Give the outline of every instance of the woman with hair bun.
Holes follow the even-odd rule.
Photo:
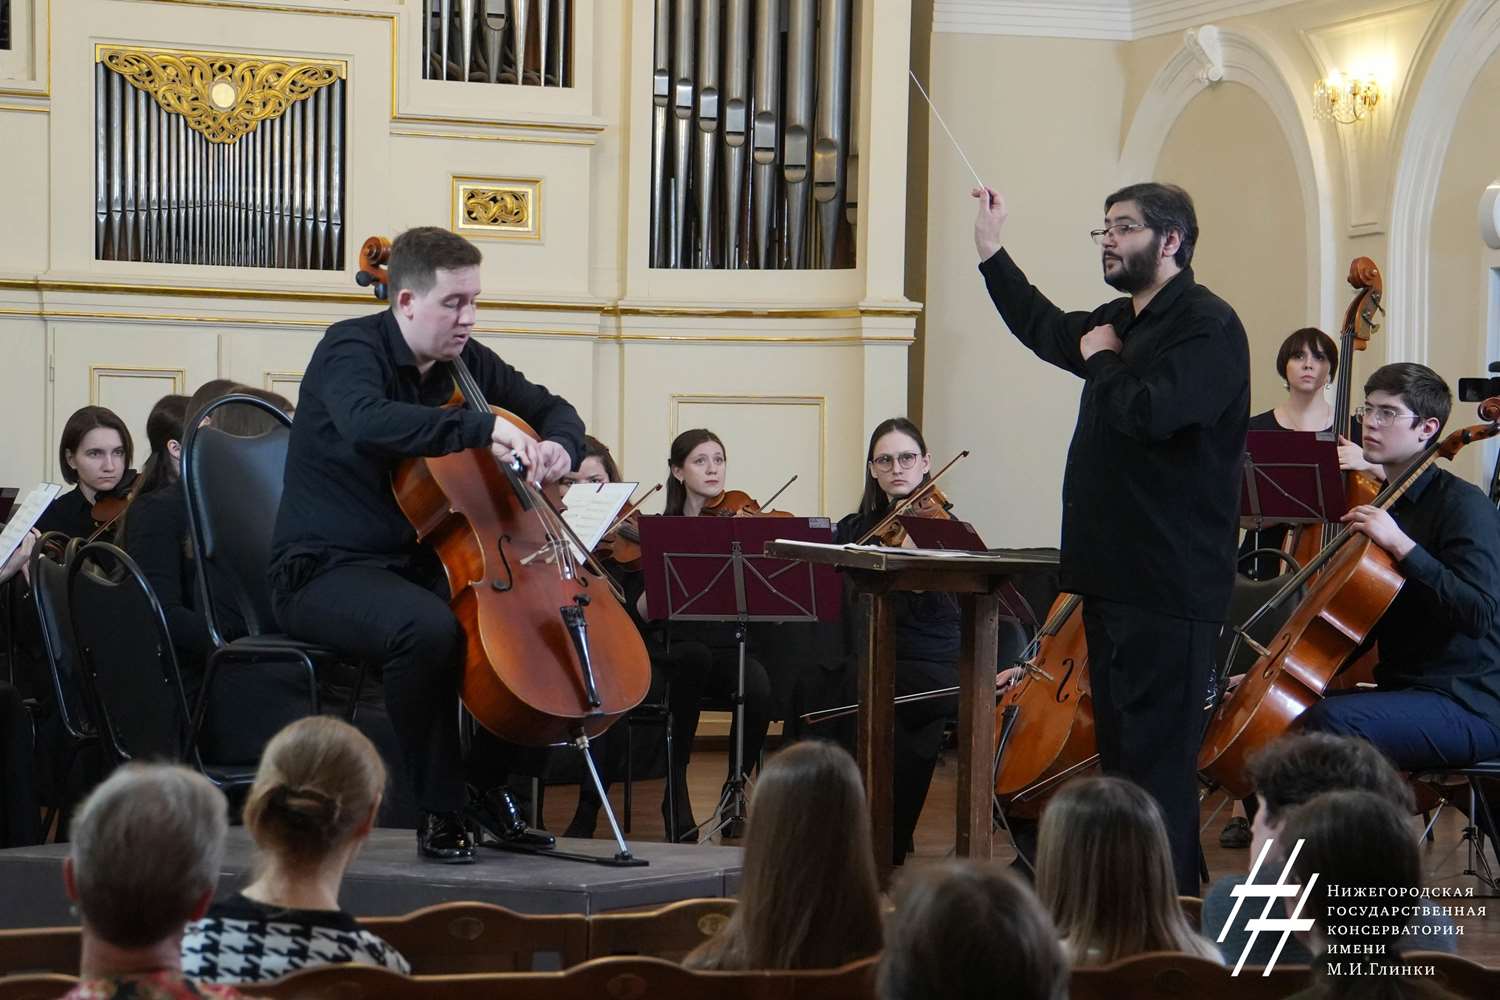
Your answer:
[[[189,978],[212,983],[252,983],[274,979],[306,967],[345,963],[376,964],[404,974],[411,972],[406,959],[339,907],[338,894],[343,875],[373,827],[387,778],[376,747],[354,727],[332,716],[312,716],[288,725],[268,743],[244,810],[244,822],[257,846],[257,876],[243,891],[212,905],[205,918],[190,924],[181,946],[184,971]]]

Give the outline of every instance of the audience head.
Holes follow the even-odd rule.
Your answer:
[[[1370,965],[1399,964],[1399,946],[1403,924],[1425,922],[1415,890],[1422,886],[1421,854],[1409,812],[1395,805],[1388,796],[1364,789],[1327,791],[1287,812],[1282,835],[1288,845],[1301,844],[1292,867],[1291,883],[1310,887],[1300,915],[1315,920],[1313,940],[1325,953],[1331,944],[1385,949],[1377,959],[1349,975],[1335,974],[1335,964],[1320,963],[1316,976],[1321,995],[1330,997],[1393,998],[1443,997],[1450,995],[1428,982],[1372,973]],[[1333,888],[1365,892],[1357,899],[1329,896]],[[1413,907],[1409,917],[1393,918],[1387,910],[1394,907]],[[1330,915],[1330,899],[1342,909]],[[1337,963],[1346,970],[1350,962]]]
[[[569,486],[581,483],[598,484],[620,482],[622,478],[617,465],[608,447],[591,435],[585,435],[578,465],[573,471],[561,478],[562,485]]]
[[[349,724],[331,716],[305,717],[285,727],[266,745],[254,783],[244,807],[244,823],[268,862],[293,872],[319,869],[329,862],[345,863],[372,828],[386,782],[386,772],[378,752],[368,738]]]
[[[890,920],[878,978],[879,1000],[986,1000],[1003,995],[1008,1000],[1061,1000],[1067,996],[1069,972],[1057,931],[1030,889],[1008,872],[992,864],[948,862],[913,873],[903,880],[895,914]]]
[[[1112,777],[1090,777],[1069,782],[1055,795],[1044,811],[1038,834],[1036,881],[1038,894],[1064,939],[1074,965],[1101,965],[1144,952],[1170,950],[1218,959],[1216,950],[1196,934],[1181,910],[1167,833],[1159,806],[1147,792],[1129,781]]]
[[[697,428],[682,432],[673,440],[669,452],[669,476],[666,483],[665,515],[682,516],[689,491],[704,498],[711,498],[723,491],[727,453],[721,440],[714,432],[705,428]]]
[[[1412,791],[1385,756],[1368,741],[1322,733],[1293,733],[1275,740],[1253,755],[1247,765],[1247,775],[1257,795],[1258,807],[1252,826],[1251,858],[1258,857],[1266,839],[1281,840],[1281,828],[1289,811],[1323,793],[1340,790],[1362,790],[1377,794],[1408,816],[1415,810]]]
[[[878,885],[875,872],[867,805],[858,769],[849,754],[836,744],[804,740],[780,751],[768,759],[752,795],[738,907],[723,931],[696,953],[690,964],[733,969],[833,968],[880,951],[882,936]]]
[[[206,383],[195,392],[188,405],[189,419],[201,426],[206,422],[224,432],[238,436],[257,436],[278,426],[278,421],[263,410],[250,404],[227,404],[216,409],[205,417],[203,412],[213,403],[228,395],[245,395],[268,402],[289,415],[294,410],[291,402],[280,394],[226,379],[216,379]]]
[[[209,404],[224,396],[243,391],[249,387],[230,379],[213,379],[200,386],[191,397],[187,408],[188,420],[201,426],[203,420],[203,412]]]
[[[104,407],[89,405],[74,411],[64,426],[59,443],[59,463],[64,482],[80,485],[86,495],[108,492],[116,487],[133,461],[133,444],[130,432],[122,420],[112,411]]]
[[[72,820],[70,852],[63,871],[68,894],[79,906],[85,931],[117,949],[147,949],[180,935],[187,923],[204,915],[218,883],[227,829],[227,804],[222,794],[203,776],[178,765],[130,763],[118,769],[86,798]]]

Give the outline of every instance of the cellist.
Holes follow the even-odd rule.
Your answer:
[[[1388,553],[1407,581],[1372,633],[1379,649],[1375,691],[1332,692],[1297,718],[1297,728],[1363,737],[1384,752],[1399,768],[1413,770],[1464,765],[1500,755],[1500,519],[1484,491],[1433,464],[1386,511],[1368,504],[1351,509],[1342,520]],[[1382,467],[1389,482],[1413,464],[1441,432],[1451,410],[1452,396],[1447,384],[1431,369],[1412,362],[1379,367],[1366,381],[1362,415],[1364,456]]]
[[[402,460],[488,446],[502,462],[516,455],[536,483],[554,482],[573,468],[581,446],[584,426],[573,405],[525,377],[472,337],[481,285],[478,248],[441,227],[419,227],[397,237],[390,257],[389,310],[329,326],[306,368],[290,438],[284,490],[275,528],[270,576],[275,612],[282,627],[295,638],[325,645],[357,661],[378,664],[383,672],[386,703],[422,817],[417,832],[419,856],[449,863],[472,863],[476,841],[471,823],[501,838],[551,841],[527,830],[503,781],[510,748],[480,728],[473,739],[466,773],[458,723],[458,687],[464,656],[464,634],[451,610],[442,565],[418,540],[392,493],[391,473]],[[534,440],[504,419],[459,408],[441,408],[456,388],[443,363],[461,356],[487,398],[536,427],[543,440]]]

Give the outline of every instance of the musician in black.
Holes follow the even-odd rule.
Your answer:
[[[517,456],[536,482],[553,482],[573,468],[583,436],[583,424],[572,405],[525,377],[472,337],[480,286],[480,253],[471,243],[441,228],[425,227],[403,232],[391,249],[388,311],[331,325],[316,349],[303,377],[290,442],[270,574],[276,613],[283,628],[297,638],[324,644],[383,671],[386,704],[424,816],[417,833],[421,855],[453,863],[474,860],[471,821],[500,836],[529,837],[507,790],[497,741],[480,728],[472,739],[467,776],[460,749],[457,691],[464,652],[464,634],[448,605],[449,591],[436,555],[418,543],[391,490],[391,473],[402,460],[488,446],[502,461]],[[514,412],[540,433],[536,441],[502,418],[461,408],[439,409],[455,390],[446,362],[462,357],[490,403]]]
[[[1435,464],[1421,472],[1387,511],[1369,504],[1353,508],[1343,520],[1390,554],[1406,582],[1372,633],[1380,654],[1374,675],[1379,690],[1340,694],[1313,705],[1296,722],[1301,729],[1362,737],[1381,749],[1399,768],[1409,770],[1457,766],[1500,756],[1500,517],[1483,491]],[[1365,404],[1361,407],[1364,457],[1382,465],[1390,483],[1414,466],[1441,432],[1453,403],[1449,387],[1434,371],[1420,364],[1400,363],[1378,368],[1365,383]]]
[[[895,656],[895,683],[897,697],[956,687],[959,682],[957,662],[960,650],[961,611],[956,596],[945,592],[901,592],[890,595]],[[946,722],[957,716],[957,696],[915,701],[897,708],[893,768],[892,828],[894,864],[901,864],[913,846],[913,837],[932,779]],[[873,430],[867,451],[865,482],[860,507],[837,522],[836,541],[845,544],[858,541],[887,515],[893,503],[905,498],[928,481],[932,462],[920,429],[910,420],[898,417],[884,420]],[[859,623],[858,615],[846,614],[845,622]],[[851,637],[850,646],[858,646],[858,637]]]
[[[1166,817],[1180,893],[1196,895],[1200,886],[1196,764],[1217,634],[1227,610],[1234,576],[1240,482],[1250,397],[1247,338],[1234,309],[1195,280],[1190,265],[1199,230],[1188,193],[1174,186],[1146,182],[1119,190],[1105,201],[1103,227],[1091,233],[1100,247],[1103,278],[1124,295],[1087,312],[1064,312],[1041,295],[1002,247],[1006,202],[988,187],[972,192],[980,203],[974,231],[982,276],[1006,327],[1040,358],[1085,380],[1063,480],[1061,579],[1062,589],[1082,595],[1100,762],[1106,772],[1133,779],[1156,797]]]

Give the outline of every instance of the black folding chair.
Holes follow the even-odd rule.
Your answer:
[[[181,453],[181,480],[186,493],[189,524],[199,564],[198,586],[214,649],[205,667],[205,690],[219,668],[285,662],[302,665],[315,680],[328,667],[345,661],[332,649],[292,638],[281,631],[274,614],[268,578],[273,531],[283,489],[283,478],[290,433],[290,418],[271,403],[249,395],[233,394],[218,399],[190,418]],[[269,432],[249,437],[230,434],[202,421],[215,411],[229,405],[251,406],[266,413],[274,424]],[[217,610],[225,606],[235,608],[245,624],[246,636],[227,638]],[[346,716],[352,721],[364,675],[364,664],[358,664]],[[313,713],[321,711],[315,682]],[[200,716],[207,703],[199,700]]]
[[[28,570],[33,604],[37,615],[41,642],[52,690],[52,704],[46,707],[57,715],[55,734],[61,745],[46,749],[60,751],[53,774],[52,802],[43,819],[43,828],[48,831],[60,817],[59,837],[65,829],[70,808],[69,781],[82,751],[100,743],[94,712],[79,676],[69,604],[67,581],[68,564],[75,556],[82,540],[69,538],[61,532],[50,532],[41,538],[31,554]]]
[[[96,542],[83,546],[68,564],[66,578],[74,641],[83,683],[98,711],[98,721],[106,751],[118,764],[137,759],[165,759],[186,762],[227,792],[246,787],[254,780],[254,768],[204,762],[162,606],[139,567],[127,553],[110,543]]]

